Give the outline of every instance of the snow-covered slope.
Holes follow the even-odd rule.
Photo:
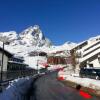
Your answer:
[[[7,37],[11,40],[15,39],[13,40],[17,39],[18,34],[14,31],[9,31],[11,32],[0,32],[0,38],[2,36],[6,36]]]
[[[0,33],[0,37],[7,37],[9,42],[11,43],[5,47],[12,52],[20,54],[21,53],[25,54],[33,50],[36,50],[42,48],[48,48],[52,46],[52,44],[50,40],[44,36],[44,35],[40,29],[39,26],[35,25],[35,26],[32,27],[32,26],[26,29],[20,33],[16,33],[15,31],[6,32],[2,32]]]
[[[51,41],[45,37],[44,36],[42,32],[39,27],[40,26],[35,25],[33,28],[32,26],[28,28],[22,32],[18,34],[17,33],[13,31],[0,33],[0,38],[1,36],[4,37],[5,36],[6,38],[7,36],[10,41],[10,45],[14,46],[15,45],[21,45],[32,46],[36,46],[40,47],[44,46],[49,47],[52,45]]]
[[[41,60],[42,59],[46,61],[46,58],[36,57],[29,56],[29,52],[30,53],[34,51],[42,51],[47,53],[55,51],[68,50],[69,50],[75,46],[76,45],[75,43],[67,42],[64,44],[60,46],[56,46],[52,45],[52,42],[47,38],[46,38],[38,25],[33,25],[35,26],[32,26],[26,29],[20,33],[18,33],[14,31],[6,32],[2,32],[0,33],[0,37],[7,37],[8,41],[10,42],[8,46],[8,44],[5,44],[5,49],[14,54],[15,55],[19,56],[23,56],[25,60],[25,63],[29,64],[30,67],[32,67],[36,68],[38,58],[39,59]],[[0,46],[2,46],[2,42],[0,42]]]
[[[71,42],[67,41],[69,42],[64,43],[63,45],[57,46],[52,46],[52,50],[49,51],[49,53],[54,53],[58,51],[63,51],[70,50],[76,46],[78,44]]]

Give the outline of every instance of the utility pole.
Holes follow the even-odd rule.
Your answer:
[[[9,39],[8,38],[4,36],[5,37],[0,37],[0,41],[3,43],[2,52],[2,57],[1,61],[2,59],[1,64],[1,73],[0,80],[3,81],[3,77],[4,73],[3,71],[5,71],[3,69],[4,65],[3,67],[4,61],[4,47],[5,43],[7,43]],[[0,91],[2,92],[2,85]],[[1,84],[0,83],[0,85],[1,85]]]
[[[6,42],[8,44],[9,43],[9,39],[5,36],[4,37],[0,37],[0,41],[3,43],[2,52],[2,57],[1,61],[2,59],[1,64],[1,75],[0,78],[2,82],[3,80],[3,70],[4,64],[3,66],[4,62],[4,46]]]
[[[3,80],[3,76],[2,78],[3,74],[3,67],[4,55],[4,43],[3,41],[3,45],[2,54],[2,59],[1,70],[1,82]]]
[[[37,74],[39,74],[38,62],[40,60],[37,60]]]

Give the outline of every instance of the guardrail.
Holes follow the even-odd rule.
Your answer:
[[[38,73],[37,72],[36,70],[32,70],[28,69],[29,70],[20,70],[12,71],[8,71],[2,72],[2,80],[0,80],[0,92],[2,92],[2,90],[8,86],[10,81],[15,79],[28,76],[32,76]],[[1,76],[1,72],[0,74]]]
[[[35,70],[17,70],[13,71],[8,71],[2,72],[2,81],[4,81],[10,79],[14,79],[20,77],[28,76],[36,74],[38,72]],[[1,72],[0,74],[1,76]]]
[[[40,73],[46,73],[50,72],[46,70],[48,69],[43,68],[45,69],[41,69],[39,70],[40,74],[37,73],[37,70],[30,70],[32,69],[25,70],[21,70],[11,71],[7,71],[2,73],[2,79],[4,80],[0,81],[0,91],[1,93],[3,89],[4,90],[9,84],[9,82],[15,79],[29,76],[29,77],[33,76],[36,77],[34,76],[39,77],[43,74]],[[0,75],[1,75],[1,74],[0,73]]]

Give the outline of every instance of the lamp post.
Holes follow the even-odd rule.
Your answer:
[[[38,59],[37,61],[37,74],[38,72]]]
[[[4,43],[3,41],[3,45],[2,54],[2,58],[1,69],[1,82],[3,79],[2,78],[3,70],[3,66],[4,54]]]

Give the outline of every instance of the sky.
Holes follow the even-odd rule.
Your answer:
[[[30,26],[39,25],[45,36],[50,39],[53,43],[53,44],[58,45],[64,44],[65,42],[69,41],[79,43],[77,42],[81,42],[91,37],[92,37],[96,36],[100,34],[100,0],[0,0],[0,32],[11,31],[15,31],[18,33],[19,33]]]

